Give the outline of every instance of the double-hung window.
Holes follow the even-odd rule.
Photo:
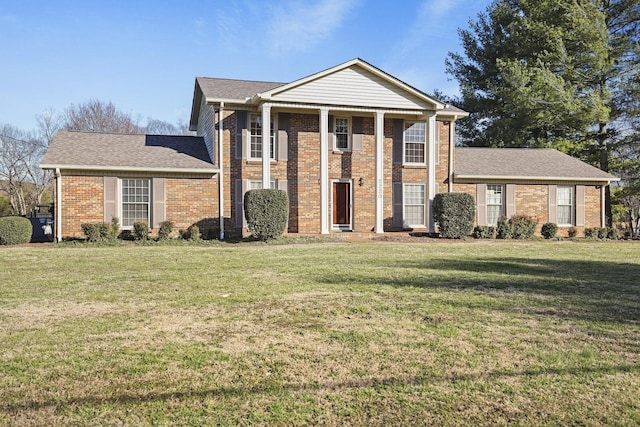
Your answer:
[[[486,195],[487,223],[489,225],[497,225],[499,218],[503,215],[504,211],[504,194],[502,185],[487,185]]]
[[[415,164],[426,164],[426,122],[405,122],[403,135],[404,145],[404,163]]]
[[[560,225],[572,225],[574,218],[574,200],[573,187],[569,186],[557,186],[557,223]]]
[[[254,113],[250,115],[249,132],[250,130],[250,146],[249,148],[250,158],[258,159],[262,158],[262,115]],[[271,115],[270,136],[270,158],[275,160],[275,124],[274,117]]]
[[[425,227],[425,214],[426,210],[425,199],[425,183],[406,183],[403,185],[404,215],[404,225],[413,228]]]
[[[347,150],[350,148],[349,141],[349,119],[347,118],[336,117],[334,120],[335,149],[340,150]]]
[[[144,179],[137,178],[133,179],[121,179],[122,227],[127,228],[133,227],[134,222],[145,222],[150,225],[150,179]]]
[[[262,180],[249,180],[249,184],[248,189],[250,190],[263,189]],[[270,189],[276,189],[276,180],[272,179],[271,181],[270,179]]]

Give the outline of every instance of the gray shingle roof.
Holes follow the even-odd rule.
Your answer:
[[[213,173],[216,168],[211,160],[202,137],[184,136],[167,136],[136,134],[121,134],[66,131],[59,131],[49,147],[42,160],[41,167],[48,169],[52,168],[110,170],[152,170],[203,172]]]
[[[455,152],[454,177],[461,179],[485,178],[490,179],[555,180],[605,182],[619,180],[616,177],[573,157],[553,149],[486,148],[464,148],[456,147]]]
[[[271,90],[285,84],[285,83],[254,81],[214,78],[198,77],[196,80],[206,98],[243,100],[249,98],[257,94]]]

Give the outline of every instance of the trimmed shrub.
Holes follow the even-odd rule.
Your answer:
[[[110,229],[110,225],[105,223],[84,223],[80,225],[84,235],[88,241],[92,242],[96,242],[105,240],[109,239],[111,234]]]
[[[464,193],[439,193],[434,197],[433,206],[433,215],[434,219],[438,224],[441,236],[445,238],[454,239],[460,239],[469,236],[472,232],[475,215],[475,203],[473,198],[470,194]]]
[[[511,239],[513,234],[512,226],[510,221],[505,217],[499,217],[496,228],[496,237],[499,239]]]
[[[597,234],[598,239],[603,240],[607,238],[607,229],[605,228],[597,228]]]
[[[289,201],[286,191],[275,189],[259,189],[257,190],[250,190],[245,193],[244,200],[245,216],[249,230],[255,238],[265,241],[280,237],[284,232],[287,225],[289,214]]]
[[[586,239],[590,239],[594,240],[598,239],[598,228],[585,228],[584,230],[584,234]]]
[[[492,226],[476,226],[473,231],[472,236],[477,239],[494,239],[496,235],[496,227]]]
[[[0,217],[0,245],[11,245],[29,243],[31,240],[33,230],[32,225],[30,220],[26,218],[13,216],[11,217]]]
[[[193,241],[197,241],[201,240],[201,235],[199,227],[197,225],[193,225],[188,229],[187,236],[188,234],[188,239]]]
[[[619,230],[615,228],[607,228],[607,239],[615,240],[619,240],[621,238]]]
[[[576,228],[572,226],[573,227],[569,227],[568,231],[567,229],[567,234],[569,238],[575,238],[577,235],[577,230]]]
[[[551,239],[555,237],[557,233],[558,229],[558,228],[557,224],[549,222],[542,225],[541,232],[542,236],[546,239]]]
[[[531,239],[535,232],[537,224],[537,220],[535,218],[525,215],[513,215],[509,220],[512,230],[512,238],[517,239]]]
[[[149,226],[146,222],[142,221],[138,221],[140,222],[134,222],[133,227],[133,234],[134,240],[147,240],[150,231]]]
[[[112,217],[109,229],[109,237],[112,239],[117,239],[120,233],[120,227],[119,218],[115,217]]]
[[[174,223],[170,221],[164,221],[160,223],[160,227],[158,233],[158,239],[161,240],[165,240],[169,239],[171,234],[173,231],[174,227]]]

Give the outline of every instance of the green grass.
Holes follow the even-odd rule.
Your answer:
[[[426,239],[420,242],[314,243],[269,245],[250,243],[191,246],[101,246],[80,245],[0,248],[0,424],[15,425],[257,425],[640,425],[640,245],[636,242],[446,242]]]

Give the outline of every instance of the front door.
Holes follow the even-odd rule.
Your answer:
[[[335,181],[337,182],[333,182],[333,228],[336,228],[346,230],[351,230],[351,183],[349,182]]]

